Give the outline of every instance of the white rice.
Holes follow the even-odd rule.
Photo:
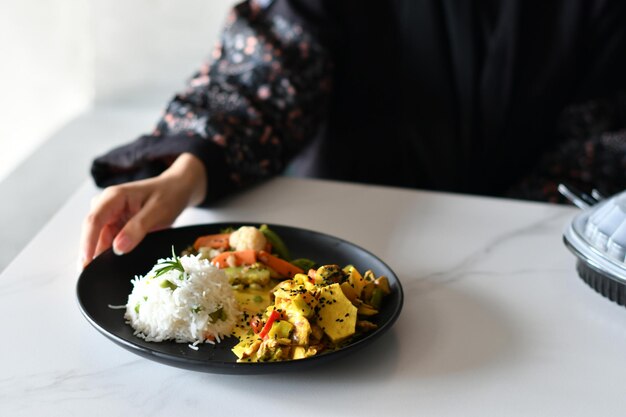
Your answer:
[[[194,347],[199,343],[206,342],[211,343],[218,342],[231,334],[240,313],[233,291],[224,272],[198,256],[180,256],[180,262],[185,270],[184,274],[177,270],[172,270],[155,277],[157,271],[163,267],[165,262],[174,260],[173,258],[162,259],[143,277],[137,276],[132,281],[134,288],[129,296],[126,308],[125,318],[135,330],[135,335],[151,342],[159,342],[167,340],[173,340],[180,343],[192,343]],[[220,310],[224,311],[220,318],[211,319],[210,314]],[[166,280],[176,285],[174,289],[161,284]]]

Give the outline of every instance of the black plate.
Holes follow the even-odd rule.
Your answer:
[[[198,236],[217,232],[228,226],[238,227],[244,224],[228,223],[216,223],[164,230],[149,234],[135,250],[125,256],[116,256],[109,250],[93,260],[80,275],[77,285],[77,296],[82,313],[93,326],[112,341],[136,354],[161,363],[182,368],[213,373],[246,374],[280,372],[303,368],[340,357],[368,344],[391,328],[400,313],[403,303],[403,291],[397,276],[384,262],[364,249],[341,239],[324,234],[292,227],[269,224],[269,226],[282,237],[294,257],[307,257],[321,264],[355,265],[360,272],[370,269],[378,276],[383,275],[389,277],[392,293],[384,299],[384,304],[374,321],[380,326],[376,330],[338,350],[305,359],[279,362],[253,363],[238,363],[231,349],[237,342],[237,338],[231,337],[216,345],[202,344],[197,351],[190,348],[185,343],[165,342],[148,342],[133,335],[133,329],[123,320],[124,310],[111,309],[108,305],[124,305],[132,289],[131,278],[147,273],[158,259],[170,256],[172,244],[178,253],[193,243]],[[251,222],[246,224],[260,226]]]

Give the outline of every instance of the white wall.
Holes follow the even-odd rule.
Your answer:
[[[175,92],[181,90],[186,81],[210,53],[219,35],[229,9],[236,3],[232,0],[94,0],[95,26],[95,85],[96,97],[99,102],[164,103]]]
[[[162,107],[172,94],[182,88],[186,80],[209,54],[219,34],[227,13],[235,0],[0,0],[0,181],[39,145],[68,121],[94,105],[120,106],[124,105]]]
[[[13,170],[31,151],[68,120],[89,106],[93,98],[93,60],[91,36],[91,16],[89,4],[82,0],[22,0],[18,1],[0,1],[0,85],[0,180]]]

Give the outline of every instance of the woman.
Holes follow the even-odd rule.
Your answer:
[[[389,2],[278,0],[244,2],[235,8],[209,64],[202,67],[182,93],[174,97],[154,132],[95,160],[92,171],[98,186],[109,186],[95,202],[83,226],[82,255],[83,265],[111,245],[116,253],[130,252],[150,230],[169,225],[189,205],[204,204],[279,173],[299,154],[291,169],[301,174],[326,178],[469,193],[551,199],[557,181],[567,179],[623,188],[622,149],[610,147],[596,129],[613,130],[621,127],[622,112],[589,118],[606,103],[623,105],[623,97],[614,93],[625,89],[626,4],[619,1],[506,1],[400,0]],[[574,107],[559,119],[567,105],[600,97],[610,97],[588,107]],[[559,120],[569,121],[559,132]],[[605,166],[617,167],[607,174]]]

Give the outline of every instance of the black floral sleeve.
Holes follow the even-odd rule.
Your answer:
[[[203,65],[190,81],[186,89],[175,97],[168,105],[153,133],[112,151],[95,160],[92,167],[92,175],[100,187],[156,175],[162,171],[182,152],[191,152],[203,161],[208,173],[207,202],[240,188],[281,172],[289,160],[312,138],[325,115],[326,103],[329,95],[332,65],[327,52],[303,24],[281,10],[275,10],[270,2],[249,1],[236,6],[229,16],[220,41],[213,51],[210,63]]]
[[[508,197],[560,203],[567,203],[566,199],[558,193],[558,183],[565,183],[588,193],[595,189],[607,196],[626,190],[626,93],[618,92],[612,96],[588,101],[570,106],[562,112],[558,125],[558,144],[555,148],[544,153],[535,167],[517,184],[509,190]]]

